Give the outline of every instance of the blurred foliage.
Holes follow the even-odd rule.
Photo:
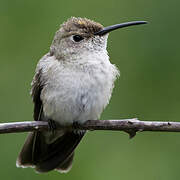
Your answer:
[[[63,21],[72,16],[86,17],[99,22],[106,26],[122,22],[134,20],[145,20],[150,21],[148,25],[127,28],[111,33],[109,37],[108,46],[108,50],[111,58],[111,62],[115,63],[121,71],[121,76],[116,83],[116,87],[109,105],[102,115],[101,119],[115,119],[137,117],[142,120],[166,120],[180,121],[180,73],[179,69],[180,65],[179,36],[180,27],[179,14],[180,0],[153,0],[149,1],[139,0],[113,0],[109,1],[97,0],[84,1],[46,0],[33,0],[29,1],[19,0],[0,0],[0,93],[0,106],[1,122],[32,120],[32,110],[33,106],[29,93],[31,80],[33,76],[35,67],[37,62],[48,50],[55,32]],[[100,180],[119,179],[127,180],[131,179],[138,180],[167,180],[180,178],[179,170],[180,134],[176,133],[144,133],[138,134],[134,139],[129,140],[127,134],[120,132],[102,131],[88,133],[76,150],[76,154],[72,170],[67,174],[60,174],[56,172],[51,172],[47,174],[37,174],[31,169],[20,169],[16,168],[15,163],[17,155],[25,139],[26,133],[16,134],[8,134],[0,135],[0,168],[1,166],[0,178],[8,180],[17,179],[21,179],[25,180],[30,179],[39,180],[54,179],[62,179],[66,180],[71,179],[85,180],[96,179]]]

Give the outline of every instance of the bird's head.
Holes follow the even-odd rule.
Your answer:
[[[88,56],[89,54],[98,53],[106,53],[106,49],[107,43],[108,33],[116,29],[132,25],[143,24],[147,23],[144,21],[139,21],[131,22],[109,26],[105,28],[99,23],[93,21],[86,18],[80,18],[72,17],[60,26],[60,28],[56,33],[50,49],[50,54],[55,55],[57,59],[64,59],[64,60],[68,59],[72,59],[77,60],[75,59],[80,58],[83,56]]]

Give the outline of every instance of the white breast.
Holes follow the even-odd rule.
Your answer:
[[[87,60],[89,58],[87,57],[86,61],[81,60],[77,62],[65,62],[56,60],[53,56],[41,60],[38,66],[43,68],[43,77],[46,85],[43,89],[41,94],[41,98],[43,103],[43,109],[45,116],[60,123],[64,125],[78,121],[80,124],[87,120],[95,120],[99,118],[103,110],[108,103],[111,96],[113,85],[117,75],[118,75],[118,71],[116,67],[109,62],[108,58],[101,62],[96,56],[97,61]]]

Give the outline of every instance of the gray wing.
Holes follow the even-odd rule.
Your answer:
[[[74,150],[81,140],[85,133],[86,132],[77,132],[69,131],[67,132],[66,132],[60,137],[50,144],[49,145],[46,141],[47,135],[45,137],[44,135],[46,132],[36,132],[30,133],[18,157],[17,162],[17,166],[23,166],[21,167],[30,166],[35,167],[36,171],[41,172],[47,172],[51,170],[55,169],[61,172],[64,172],[70,170],[72,163],[74,154]],[[43,109],[43,104],[41,98],[40,99],[42,90],[45,86],[44,79],[42,81],[42,69],[37,69],[34,77],[32,83],[32,87],[31,94],[33,99],[34,107],[34,119],[35,121],[44,120]],[[52,136],[55,136],[56,134],[52,132]],[[50,132],[47,132],[50,136]]]
[[[42,69],[39,69],[36,73],[31,84],[32,85],[31,94],[33,100],[34,106],[34,114],[33,116],[35,121],[36,121],[40,120],[42,112],[43,107],[42,106],[42,102],[40,97],[42,89],[43,89],[43,84],[41,76],[42,76]]]

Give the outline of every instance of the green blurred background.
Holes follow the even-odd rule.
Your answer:
[[[93,0],[87,1],[81,0],[77,1],[59,0],[33,0],[29,1],[21,0],[0,0],[0,117],[0,122],[11,122],[28,120],[32,120],[32,111],[33,107],[31,99],[29,95],[30,85],[34,72],[37,61],[48,51],[55,32],[63,21],[72,16],[86,17],[99,22],[106,26],[122,22],[134,20],[145,20],[150,21],[148,25],[127,28],[119,30],[110,34],[108,44],[108,50],[111,58],[111,62],[116,64],[121,71],[121,76],[116,82],[116,86],[110,103],[102,115],[101,119],[115,119],[136,117],[142,120],[163,120],[180,121],[180,70],[180,53],[179,49],[180,15],[180,1],[176,0],[152,0],[148,1],[142,0]],[[60,179],[68,180],[72,179],[83,180],[88,180],[92,179],[99,180],[120,179],[127,180],[131,179],[138,180],[165,180],[180,179],[180,133],[140,133],[134,139],[129,140],[127,134],[121,132],[103,131],[89,132],[77,148],[74,162],[72,170],[67,174],[60,174],[56,172],[51,172],[47,174],[36,174],[33,169],[18,169],[15,165],[16,158],[26,136],[26,133],[8,134],[0,135],[0,179],[12,180],[13,179],[33,180]]]

